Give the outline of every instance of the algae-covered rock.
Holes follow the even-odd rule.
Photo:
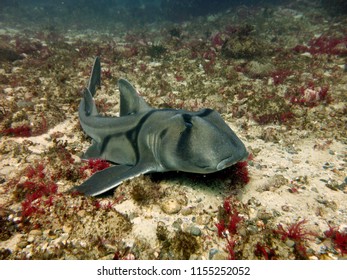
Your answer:
[[[235,28],[228,39],[224,43],[222,47],[222,53],[225,57],[230,58],[246,58],[248,59],[263,55],[269,47],[267,44],[257,37],[251,34],[254,30],[253,26],[246,25]]]
[[[6,61],[12,62],[14,61],[23,59],[23,57],[21,55],[9,48],[3,47],[0,46],[0,60],[1,62]]]
[[[243,37],[235,36],[231,37],[224,43],[222,47],[222,54],[229,58],[253,58],[262,54],[264,50],[264,44],[257,39],[256,39],[252,37]]]

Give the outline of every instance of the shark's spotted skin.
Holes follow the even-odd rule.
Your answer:
[[[94,141],[84,155],[84,159],[93,158],[101,158],[117,164],[104,170],[97,172],[79,186],[74,189],[87,195],[96,196],[116,187],[124,181],[148,172],[182,171],[197,173],[211,173],[221,170],[247,158],[248,154],[244,145],[216,111],[209,109],[203,109],[197,112],[191,112],[183,110],[167,109],[155,109],[149,106],[137,93],[131,84],[124,79],[120,79],[118,83],[120,91],[120,117],[103,117],[98,114],[93,98],[97,89],[100,85],[100,76],[101,70],[99,57],[96,57],[89,82],[79,106],[79,117],[82,128]]]

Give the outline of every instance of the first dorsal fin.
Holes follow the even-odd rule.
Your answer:
[[[142,99],[144,98],[140,97],[135,89],[128,81],[124,79],[119,79],[118,84],[120,92],[120,116],[123,116],[135,114],[140,112],[144,112],[149,110],[152,108]]]

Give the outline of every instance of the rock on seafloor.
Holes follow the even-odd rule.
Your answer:
[[[163,211],[167,214],[175,214],[179,212],[180,211],[182,206],[180,204],[177,200],[173,198],[168,198],[170,199],[165,199],[161,204],[160,206],[162,210]]]

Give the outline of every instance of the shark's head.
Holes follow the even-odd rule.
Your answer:
[[[161,132],[161,145],[162,149],[161,160],[162,164],[168,169],[196,173],[210,173],[218,171],[228,167],[240,161],[244,160],[248,157],[248,153],[243,143],[223,120],[217,112],[210,109],[205,109],[194,113],[182,111],[175,115],[170,119],[166,129]]]

